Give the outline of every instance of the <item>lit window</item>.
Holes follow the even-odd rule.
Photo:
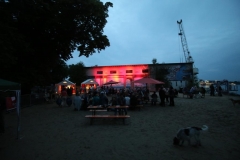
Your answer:
[[[110,74],[116,74],[116,71],[110,71]]]
[[[132,70],[126,70],[126,73],[132,73]]]

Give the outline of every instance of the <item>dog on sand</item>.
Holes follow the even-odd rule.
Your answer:
[[[231,98],[228,100],[231,100],[234,106],[236,103],[240,104],[240,100],[235,100]]]
[[[191,138],[194,138],[196,142],[195,146],[201,146],[200,136],[200,132],[202,131],[206,131],[208,130],[208,126],[204,124],[202,128],[198,127],[190,127],[179,129],[176,136],[174,137],[173,142],[174,145],[178,145],[182,146],[184,142],[184,141],[188,141],[188,145],[191,145]]]

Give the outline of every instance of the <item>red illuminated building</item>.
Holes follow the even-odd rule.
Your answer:
[[[131,83],[135,80],[136,80],[140,79],[144,77],[148,77],[155,78],[155,74],[156,74],[155,70],[159,68],[163,68],[167,69],[168,73],[167,78],[170,82],[171,81],[173,88],[186,86],[184,82],[190,78],[192,78],[194,73],[193,70],[193,63],[171,63],[167,64],[163,63],[165,64],[147,64],[127,65],[105,66],[100,66],[86,67],[86,71],[88,78],[94,79],[101,86],[105,83],[111,80],[119,82],[118,86],[127,87],[132,87],[138,85],[138,84]]]

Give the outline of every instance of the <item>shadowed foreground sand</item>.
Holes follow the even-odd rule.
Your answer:
[[[175,100],[176,107],[145,106],[141,111],[129,111],[130,119],[126,120],[126,125],[123,125],[121,120],[95,120],[92,126],[89,120],[85,118],[85,114],[92,114],[88,111],[73,111],[73,107],[60,108],[54,103],[50,104],[38,105],[22,109],[21,114],[21,130],[20,135],[21,139],[17,141],[17,116],[15,112],[5,115],[6,127],[6,132],[0,136],[0,160],[29,160],[58,159],[105,160],[126,160],[130,159],[143,160],[182,160],[198,160],[202,159],[213,160],[240,159],[240,104],[233,105],[229,99],[229,96],[217,97],[206,96],[206,98],[192,99],[182,98],[181,94]],[[209,130],[201,134],[202,146],[198,147],[187,146],[187,142],[183,147],[176,147],[172,145],[172,139],[179,128],[191,126],[201,126],[205,124],[209,126]],[[236,99],[240,99],[239,97],[232,97]]]

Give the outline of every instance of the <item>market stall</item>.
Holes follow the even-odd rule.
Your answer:
[[[60,94],[63,88],[68,88],[72,89],[72,94],[75,94],[76,92],[76,83],[74,83],[68,80],[64,80],[56,84],[55,85],[56,94]]]
[[[99,84],[93,79],[89,79],[85,80],[85,81],[81,83],[81,88],[83,88],[87,90],[90,90],[88,89],[92,88],[96,89],[98,85],[99,87]]]

